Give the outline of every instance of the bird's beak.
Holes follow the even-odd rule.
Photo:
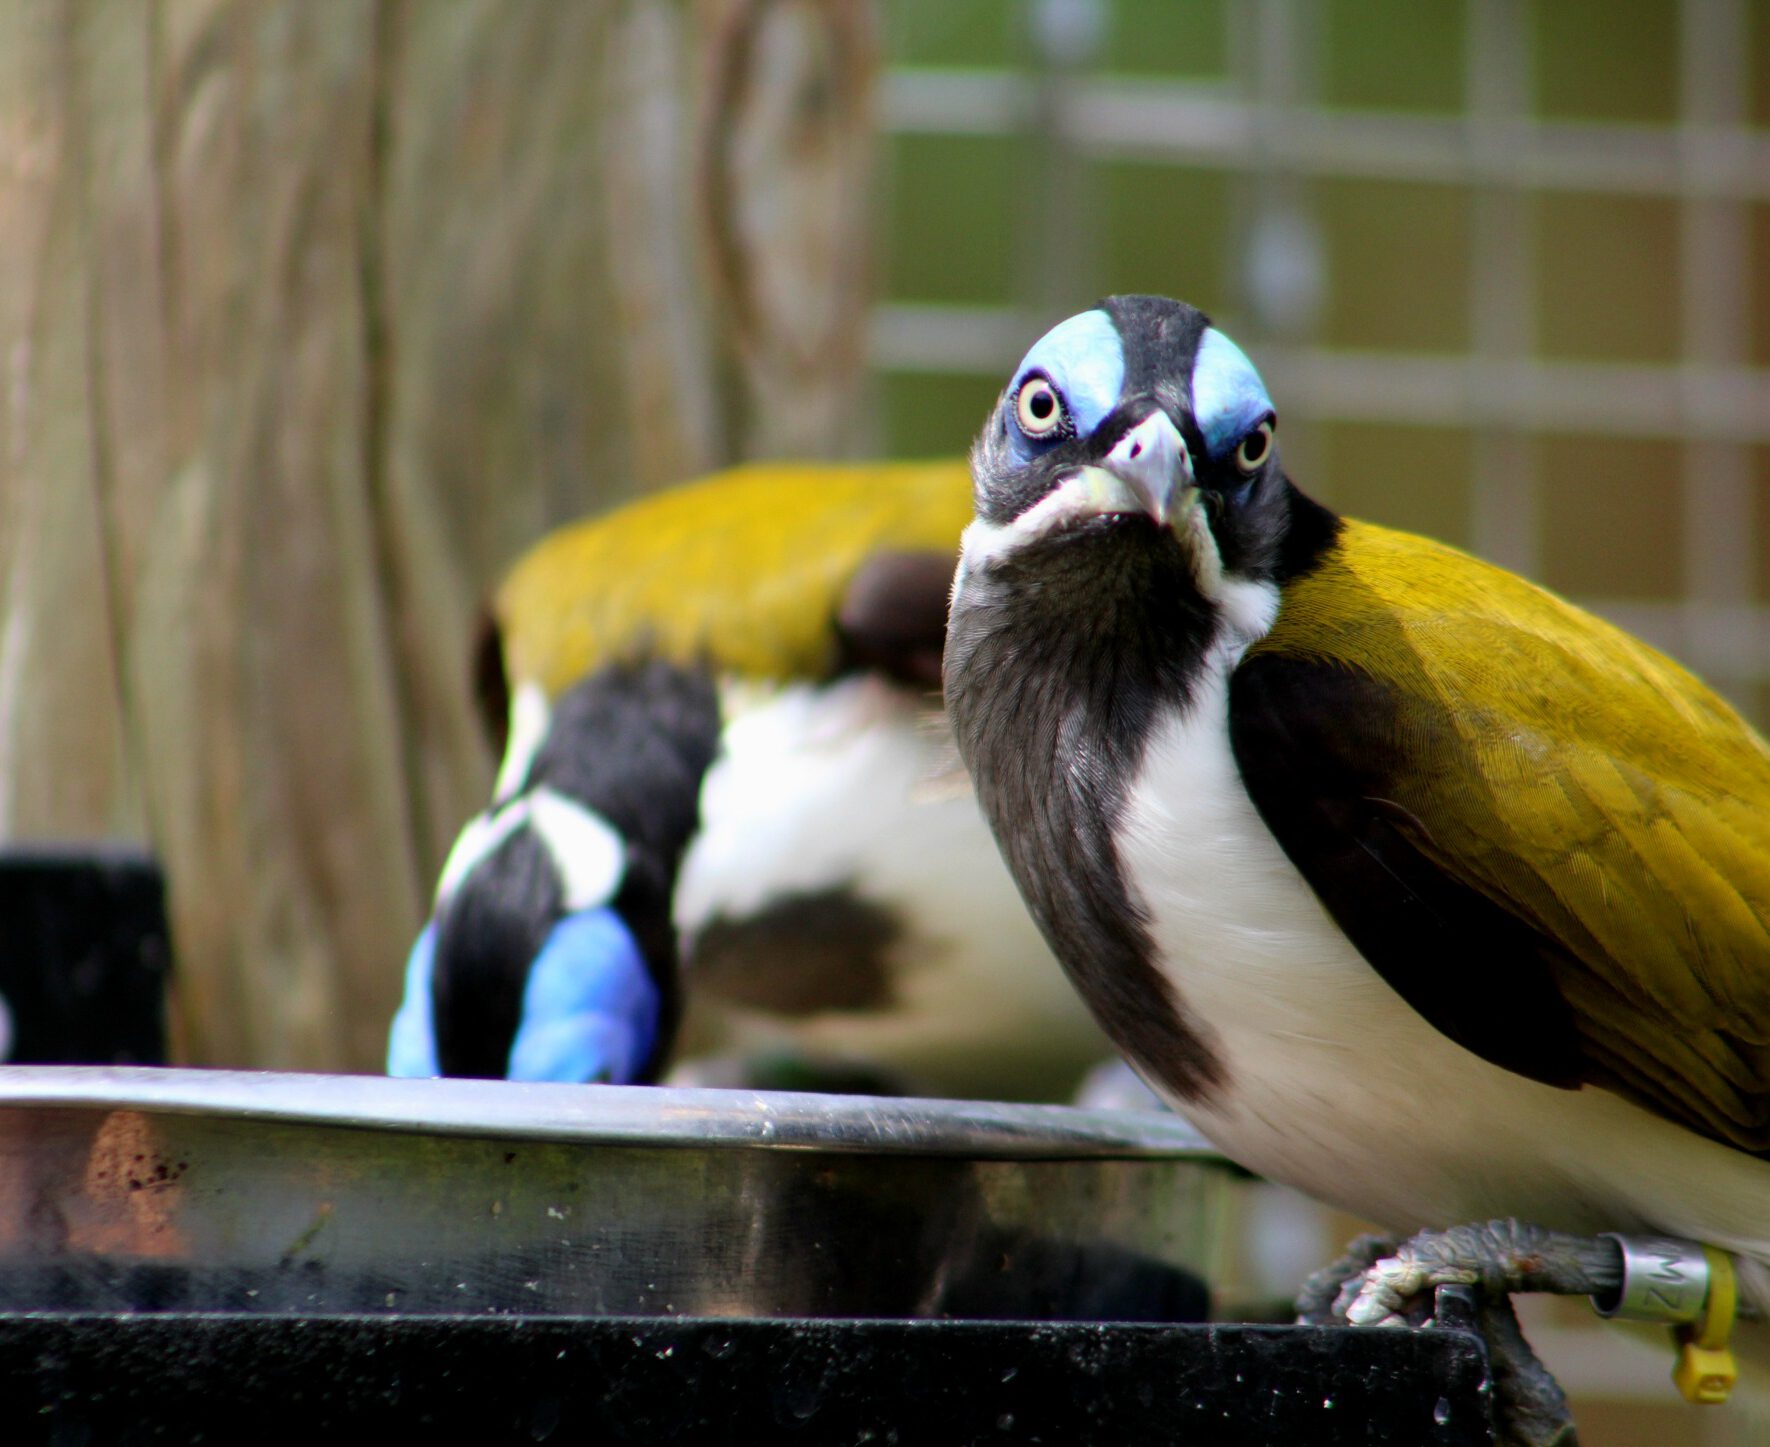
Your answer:
[[[1158,409],[1123,436],[1100,465],[1084,468],[1076,480],[1087,494],[1087,510],[1103,514],[1145,514],[1162,526],[1168,526],[1177,501],[1192,484],[1192,464],[1183,440],[1167,413]]]

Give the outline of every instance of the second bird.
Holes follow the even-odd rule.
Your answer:
[[[503,763],[489,809],[469,822],[441,876],[434,916],[413,950],[388,1056],[390,1073],[643,1083],[660,1077],[674,1050],[721,1057],[714,1082],[851,1084],[934,1093],[1059,1098],[1109,1049],[1028,919],[987,830],[943,722],[938,691],[948,586],[970,489],[961,465],[755,465],[682,486],[552,534],[517,565],[500,591],[484,673],[494,715],[509,720]]]

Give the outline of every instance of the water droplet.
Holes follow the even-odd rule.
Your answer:
[[[1451,1415],[1451,1407],[1448,1399],[1441,1397],[1437,1401],[1433,1414],[1433,1419],[1436,1424],[1443,1425],[1448,1422]]]

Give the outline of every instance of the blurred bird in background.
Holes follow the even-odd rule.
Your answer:
[[[1197,310],[1160,297],[1115,297],[1051,330],[1016,371],[974,449],[977,516],[965,533],[946,651],[946,696],[960,752],[1034,915],[1098,1018],[1134,1064],[1229,1156],[1413,1239],[1372,1242],[1305,1296],[1305,1311],[1353,1323],[1417,1320],[1437,1284],[1478,1282],[1499,1298],[1495,1330],[1514,1333],[1506,1291],[1626,1292],[1625,1245],[1582,1233],[1651,1233],[1689,1243],[1653,1248],[1672,1275],[1737,1270],[1742,1300],[1761,1319],[1770,1297],[1770,749],[1717,695],[1647,646],[1517,577],[1430,541],[1337,517],[1296,490],[1280,466],[1274,406],[1250,360]],[[1723,1395],[1729,1363],[1686,1347],[1679,1383],[1693,1399]],[[1554,1400],[1539,1399],[1544,1433],[1519,1440],[1558,1440]]]
[[[553,533],[516,565],[498,595],[480,685],[489,713],[509,728],[492,803],[463,830],[440,877],[433,917],[414,946],[387,1056],[390,1074],[649,1083],[666,1071],[681,1022],[685,1052],[706,1059],[687,1077],[705,1083],[802,1084],[1009,1097],[1062,1097],[1110,1049],[1048,953],[1002,864],[943,725],[938,692],[947,599],[958,534],[970,511],[968,474],[960,463],[918,465],[777,465],[737,468]]]

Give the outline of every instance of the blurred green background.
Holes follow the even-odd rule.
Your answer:
[[[896,454],[944,453],[966,444],[1026,342],[1057,318],[1111,292],[1154,291],[1185,297],[1212,314],[1268,373],[1292,478],[1342,511],[1431,534],[1494,558],[1606,612],[1684,658],[1762,721],[1770,704],[1770,639],[1758,610],[1770,594],[1770,385],[1770,5],[1722,0],[1560,0],[1536,4],[1329,0],[1320,4],[1213,1],[956,5],[913,0],[886,7],[879,398],[883,447]],[[1175,128],[1136,133],[1136,114]]]

